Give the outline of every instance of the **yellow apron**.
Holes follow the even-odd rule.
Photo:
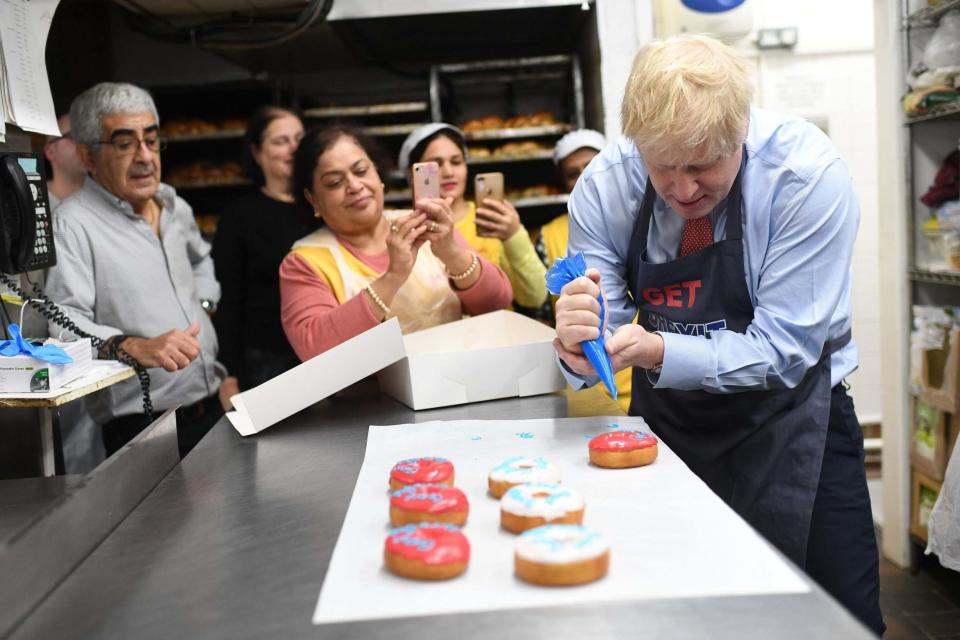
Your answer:
[[[425,243],[419,250],[413,270],[390,303],[391,317],[397,317],[404,334],[461,319],[462,313],[460,299],[451,289],[443,264],[431,251],[429,243]],[[329,229],[322,228],[299,240],[294,244],[292,252],[304,258],[330,286],[338,302],[342,304],[361,292],[369,284],[382,275],[371,268],[345,249]]]

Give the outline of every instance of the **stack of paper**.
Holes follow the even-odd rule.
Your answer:
[[[50,26],[59,0],[0,0],[0,142],[5,141],[5,123],[10,122],[24,130],[56,136],[60,135],[45,63],[45,49]]]

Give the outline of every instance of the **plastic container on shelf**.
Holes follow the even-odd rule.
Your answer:
[[[941,270],[960,271],[960,231],[956,230],[938,230],[924,229],[923,234],[927,241],[932,255],[942,258],[944,264]]]

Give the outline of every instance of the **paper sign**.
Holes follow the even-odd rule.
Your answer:
[[[231,423],[241,435],[248,436],[259,432],[287,417],[380,370],[405,356],[403,340],[398,320],[392,318],[266,382],[231,398],[235,410],[226,414]]]

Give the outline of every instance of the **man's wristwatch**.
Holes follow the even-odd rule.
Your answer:
[[[201,299],[200,302],[201,307],[209,314],[215,313],[217,309],[217,303],[211,300],[207,299]]]
[[[659,375],[661,372],[663,364],[662,359],[661,362],[648,369],[648,372],[652,374]],[[651,334],[661,336],[661,340],[663,339],[659,331],[655,331]]]

